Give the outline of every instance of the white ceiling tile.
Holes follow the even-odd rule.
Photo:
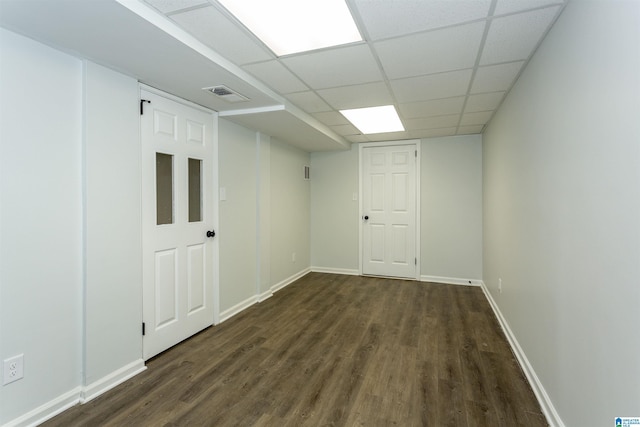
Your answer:
[[[405,118],[414,118],[435,116],[453,114],[461,114],[464,103],[465,97],[461,96],[461,97],[448,98],[429,101],[417,102],[403,104],[399,104],[398,106],[401,116]]]
[[[477,134],[481,133],[484,127],[484,125],[474,125],[470,126],[460,126],[458,129],[457,134],[463,135],[470,134]]]
[[[362,133],[356,128],[353,125],[347,124],[346,125],[334,126],[331,127],[335,132],[343,136],[353,135],[357,135]]]
[[[326,102],[334,108],[339,110],[344,109],[360,108],[393,104],[393,99],[384,81],[360,85],[347,86],[320,90],[316,91]]]
[[[277,60],[274,60],[266,62],[246,65],[242,67],[272,88],[274,90],[283,94],[295,92],[299,92],[308,90],[307,86],[298,79]]]
[[[412,139],[407,132],[400,131],[400,132],[379,133],[377,134],[368,134],[366,135],[369,141],[375,142],[382,141],[403,140],[408,139]]]
[[[545,34],[560,8],[553,7],[530,12],[499,18],[492,20],[481,58],[481,65],[526,59],[532,54],[534,49]]]
[[[432,138],[437,137],[452,136],[456,134],[456,127],[449,127],[445,128],[426,129],[415,131],[409,131],[409,138]]]
[[[191,34],[229,60],[240,65],[252,62],[265,61],[274,58],[270,53],[219,11],[213,7],[205,7],[173,15],[169,17]]]
[[[325,111],[330,111],[331,107],[326,104],[322,99],[313,92],[308,91],[306,92],[302,92],[287,94],[286,97],[288,99],[294,104],[303,110],[309,113],[313,113]]]
[[[504,96],[506,92],[493,92],[491,93],[470,95],[467,100],[465,108],[465,113],[474,112],[494,110],[498,107]]]
[[[498,0],[494,13],[494,16],[510,13],[518,12],[530,9],[535,8],[541,7],[553,4],[561,4],[564,2],[561,0]]]
[[[390,83],[396,98],[399,103],[405,103],[452,97],[458,96],[466,94],[471,76],[473,70],[462,70],[425,76],[396,80],[392,80]]]
[[[358,45],[321,51],[282,58],[283,63],[301,79],[313,89],[320,89],[379,81],[383,79],[377,64],[368,45],[363,44]]]
[[[332,126],[345,125],[349,123],[345,116],[338,112],[334,111],[323,112],[313,113],[313,116],[328,126]]]
[[[431,29],[458,24],[487,17],[491,0],[405,0],[385,1],[355,0],[357,11],[361,18],[370,39],[375,40],[409,34]]]
[[[470,93],[481,93],[488,92],[507,91],[517,76],[524,63],[523,61],[505,64],[479,67],[475,76]]]
[[[484,112],[465,113],[462,117],[460,124],[461,126],[476,125],[483,125],[487,123],[490,119],[493,114],[493,111],[486,111]]]
[[[145,2],[151,5],[163,13],[167,14],[175,11],[184,9],[196,6],[205,4],[209,4],[207,0],[145,0]]]
[[[379,42],[374,45],[388,78],[395,79],[474,67],[485,26],[485,21],[471,24],[453,27]]]
[[[458,114],[448,115],[442,116],[421,118],[411,119],[407,119],[403,120],[406,130],[414,130],[431,129],[440,128],[453,127],[457,126],[460,118]]]

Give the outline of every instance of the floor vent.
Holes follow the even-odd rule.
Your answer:
[[[227,102],[233,103],[244,102],[249,101],[249,99],[243,95],[223,85],[218,85],[216,86],[203,88],[203,90],[210,92],[221,99]]]

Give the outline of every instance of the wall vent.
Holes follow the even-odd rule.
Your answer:
[[[217,86],[207,87],[202,89],[213,94],[219,98],[227,102],[232,103],[244,102],[249,101],[249,98],[235,91],[224,85],[215,85]]]
[[[303,172],[304,180],[310,180],[310,166],[305,165],[304,168]]]

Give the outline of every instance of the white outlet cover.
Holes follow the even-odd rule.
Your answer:
[[[24,355],[22,354],[10,358],[3,361],[3,385],[6,385],[23,378],[23,359]]]

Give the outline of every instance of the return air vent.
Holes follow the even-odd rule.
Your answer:
[[[211,87],[203,88],[203,90],[210,92],[221,99],[227,102],[232,103],[245,102],[250,99],[233,90],[223,85],[218,85]]]

